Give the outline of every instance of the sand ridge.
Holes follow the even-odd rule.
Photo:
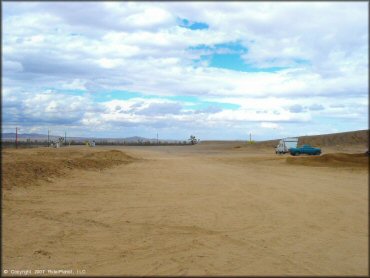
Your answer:
[[[330,154],[325,154],[318,156],[313,156],[291,157],[287,157],[286,162],[290,164],[310,166],[323,167],[342,167],[363,168],[368,169],[369,163],[369,155],[365,153],[328,153]]]
[[[59,149],[51,148],[38,148],[34,149],[25,149],[21,150],[7,149],[2,151],[2,184],[3,188],[8,189],[14,186],[29,186],[40,180],[48,181],[51,178],[64,176],[68,174],[69,170],[75,169],[84,170],[101,170],[121,164],[133,161],[133,158],[122,152],[117,150],[112,150],[98,151],[87,148],[63,148]]]

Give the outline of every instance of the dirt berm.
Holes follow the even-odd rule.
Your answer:
[[[369,156],[365,153],[347,154],[349,153],[331,153],[327,154],[324,154],[320,156],[313,156],[291,157],[287,157],[286,162],[290,164],[310,166],[323,167],[355,167],[364,168],[368,167],[369,163]]]
[[[72,148],[50,149],[45,148],[35,151],[34,149],[22,150],[2,150],[2,184],[4,189],[9,189],[14,186],[29,186],[40,180],[48,181],[48,179],[67,175],[72,169],[93,170],[100,170],[108,168],[133,161],[132,157],[118,150],[112,150],[98,151],[90,149],[85,150]]]

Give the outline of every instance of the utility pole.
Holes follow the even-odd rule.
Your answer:
[[[17,149],[18,147],[18,127],[16,127],[16,134],[15,145]]]
[[[65,136],[64,145],[66,146],[67,143],[66,138],[66,130],[65,132]]]
[[[50,129],[48,129],[48,147],[50,147]]]
[[[250,137],[249,140],[251,144],[251,132],[250,134]]]
[[[159,144],[158,133],[157,131],[157,144]]]

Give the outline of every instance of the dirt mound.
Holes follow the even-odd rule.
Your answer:
[[[46,181],[54,177],[58,177],[66,175],[71,169],[94,170],[100,170],[133,161],[134,159],[121,151],[113,150],[104,151],[76,149],[44,149],[12,150],[2,151],[2,187],[8,189],[14,186],[28,186],[40,180]]]
[[[326,154],[319,156],[313,156],[291,157],[287,157],[286,162],[290,164],[310,166],[321,167],[351,167],[368,168],[369,162],[369,156],[365,153],[350,154],[348,153],[329,153],[331,154]]]

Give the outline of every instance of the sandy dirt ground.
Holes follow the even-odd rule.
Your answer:
[[[61,175],[32,184],[15,185],[3,190],[2,227],[2,270],[73,270],[74,274],[85,269],[87,275],[368,275],[368,167],[355,164],[329,164],[319,167],[285,161],[288,155],[275,155],[271,149],[241,147],[237,145],[201,144],[196,146],[160,147],[98,147],[89,149],[89,153],[118,150],[128,154],[128,163],[117,163],[106,168],[98,167],[86,168],[72,166],[67,175]],[[31,157],[38,149],[26,150],[14,150],[7,153],[8,158],[27,152]],[[83,147],[75,148],[70,147],[69,152],[87,152]],[[67,148],[47,152],[67,152]]]

